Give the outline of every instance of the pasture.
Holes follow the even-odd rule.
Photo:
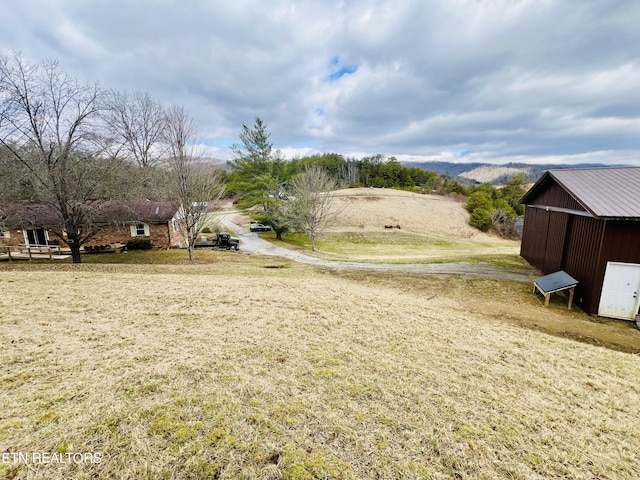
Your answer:
[[[421,276],[367,272],[336,272],[261,256],[198,251],[196,264],[187,264],[185,252],[148,252],[99,258],[123,263],[48,264],[22,263],[0,264],[0,301],[1,381],[0,448],[4,453],[45,452],[52,454],[101,453],[100,463],[11,462],[7,455],[0,464],[0,474],[7,478],[52,479],[127,478],[384,479],[501,479],[562,478],[635,479],[640,458],[640,361],[638,333],[629,323],[594,320],[575,310],[568,312],[560,299],[545,310],[526,284],[448,276]]]
[[[463,202],[435,194],[426,195],[391,189],[356,188],[335,191],[332,209],[337,213],[331,224],[317,242],[315,256],[333,260],[378,263],[435,263],[463,261],[500,263],[522,268],[527,265],[519,256],[520,242],[515,240],[503,238],[482,232],[468,225],[469,215]],[[310,250],[310,241],[305,235],[296,233],[286,233],[279,245]],[[233,221],[248,228],[248,218],[235,214]],[[261,235],[274,241],[276,235],[272,233]]]
[[[531,284],[451,275],[422,275],[383,271],[337,271],[244,252],[238,253],[197,251],[195,263],[188,263],[185,251],[154,251],[85,256],[83,264],[36,262],[0,263],[0,359],[3,367],[0,376],[0,476],[18,479],[237,479],[533,479],[562,478],[635,479],[640,458],[640,421],[636,412],[640,397],[640,334],[631,323],[588,317],[575,308],[567,312],[564,298],[555,296],[547,309],[531,291]],[[320,242],[317,255],[330,259],[396,263],[457,261],[486,262],[536,274],[517,256],[518,242],[480,233],[467,226],[464,205],[446,198],[387,190],[358,189],[340,193],[336,207],[342,214]],[[305,239],[299,235],[286,236],[288,248],[306,249]],[[401,225],[401,229],[384,229],[385,224]]]

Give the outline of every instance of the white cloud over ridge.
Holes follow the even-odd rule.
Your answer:
[[[147,91],[163,104],[182,104],[198,123],[212,151],[221,157],[229,156],[228,145],[237,141],[242,124],[251,124],[256,116],[262,117],[272,134],[273,145],[289,156],[328,151],[356,156],[380,153],[404,160],[417,160],[557,162],[640,163],[640,28],[640,3],[633,0],[595,0],[587,3],[564,0],[444,0],[428,2],[417,0],[330,0],[323,2],[285,0],[191,1],[128,1],[32,0],[0,3],[0,15],[6,20],[0,33],[0,52],[20,51],[32,61],[55,57],[68,72],[88,81],[98,81],[105,87]]]

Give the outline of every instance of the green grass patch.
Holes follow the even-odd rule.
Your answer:
[[[414,234],[409,232],[393,231],[385,232],[359,232],[325,233],[316,240],[316,248],[321,251],[338,254],[365,254],[373,252],[378,252],[382,249],[386,250],[393,247],[422,249],[427,248],[434,248],[441,249],[454,248],[462,243],[449,239]],[[311,240],[303,233],[285,233],[283,237],[283,242],[310,250]],[[275,239],[275,234],[268,234],[264,238]]]
[[[519,245],[515,242],[510,243],[500,242],[477,242],[467,239],[448,238],[398,230],[387,231],[364,231],[328,232],[316,240],[316,250],[313,254],[330,260],[353,261],[372,263],[445,263],[454,262],[485,263],[501,267],[529,269],[531,267],[518,255]],[[266,239],[282,247],[305,251],[311,255],[311,243],[308,237],[301,233],[285,233],[281,241],[276,239],[273,232],[262,235]]]
[[[444,256],[437,260],[429,263],[465,262],[475,264],[487,264],[504,268],[528,270],[533,274],[535,273],[531,266],[521,256],[512,254],[486,254],[484,255],[474,255],[464,256],[448,257]]]

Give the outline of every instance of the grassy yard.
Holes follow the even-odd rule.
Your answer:
[[[560,478],[636,479],[640,455],[640,357],[639,333],[623,322],[597,322],[577,311],[568,312],[559,299],[545,310],[527,285],[447,276],[423,277],[355,272],[339,273],[266,257],[198,251],[196,265],[184,263],[185,252],[154,252],[96,256],[83,265],[23,263],[0,264],[0,302],[1,378],[0,449],[4,452],[102,452],[100,464],[46,464],[0,463],[0,475],[8,478],[51,479],[127,478],[418,479],[503,479]],[[563,321],[568,332],[611,334],[609,346],[635,354],[575,341],[555,328]]]
[[[527,268],[526,262],[519,256],[520,245],[517,241],[495,238],[490,241],[450,237],[391,229],[389,230],[350,230],[330,231],[322,235],[316,242],[316,255],[333,260],[379,263],[436,263],[464,261],[493,263],[504,266]],[[283,241],[275,241],[275,233],[264,233],[262,237],[280,245],[290,248],[299,248],[309,251],[312,244],[306,235],[299,233],[287,233],[283,235]]]

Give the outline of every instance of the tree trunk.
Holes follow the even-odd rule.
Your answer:
[[[276,230],[276,239],[278,240],[282,240],[282,232],[278,230]]]
[[[69,245],[71,252],[72,259],[73,263],[81,263],[81,259],[80,246],[74,243]]]
[[[66,223],[65,228],[67,232],[67,238],[66,242],[70,249],[73,263],[81,263],[81,256],[80,251],[82,246],[80,242],[80,234],[79,229],[74,224],[70,223]]]
[[[185,234],[185,238],[189,259],[190,262],[193,262],[195,257],[194,252],[195,243],[196,239],[193,231],[192,224],[188,219],[186,219]]]

